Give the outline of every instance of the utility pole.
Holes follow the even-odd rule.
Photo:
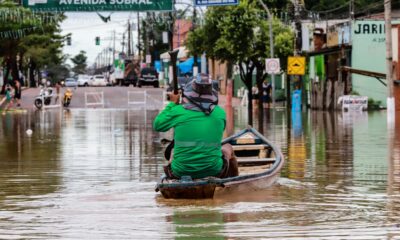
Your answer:
[[[300,55],[302,46],[302,28],[300,16],[300,0],[295,0],[295,31],[296,35],[295,44],[295,56],[296,56]],[[303,76],[297,75],[297,79],[299,86],[298,86],[302,91],[302,95],[301,93],[302,98],[301,103],[302,105],[305,101],[305,95],[306,95],[303,88],[302,77]],[[290,108],[291,104],[290,83],[289,79],[288,78],[287,84],[288,90],[287,88],[288,98],[288,109]]]
[[[355,14],[354,7],[354,0],[350,0],[349,5],[349,15],[351,20],[355,19],[354,18],[354,12]]]
[[[270,58],[274,58],[274,52],[273,31],[272,26],[273,18],[268,8],[264,3],[262,0],[259,0],[260,3],[263,7],[267,13],[269,21],[269,29],[270,47]],[[273,73],[271,74],[272,88],[272,108],[275,108],[275,74]]]
[[[150,53],[149,45],[150,43],[150,39],[149,32],[150,34],[149,28],[150,30],[150,24],[148,24],[149,22],[150,17],[149,12],[146,12],[146,19],[145,24],[146,22],[145,29],[146,38],[144,45],[145,43],[145,53],[146,57],[145,58],[146,62],[146,66],[148,66],[147,63],[147,55],[151,54]]]
[[[141,58],[141,44],[140,37],[141,33],[140,26],[140,19],[139,12],[137,12],[137,23],[138,39],[138,58],[140,60],[138,60],[140,64]]]
[[[392,123],[390,125],[394,123],[395,115],[395,102],[393,96],[393,90],[392,69],[393,65],[392,64],[392,35],[391,12],[391,0],[384,0],[384,7],[385,13],[384,11],[385,20],[386,42],[386,76],[388,93],[387,100],[387,119],[388,123]]]
[[[171,65],[169,67],[169,79],[170,83],[172,83],[174,89],[174,93],[177,94],[177,70],[176,68],[177,56],[179,52],[178,50],[176,51],[173,50],[173,41],[174,27],[174,23],[175,19],[173,15],[175,13],[170,12],[169,14],[170,18],[170,23],[169,28],[168,37],[170,48],[169,54],[170,56],[170,63]]]
[[[115,46],[116,36],[116,32],[114,29],[113,34],[113,52],[112,50],[113,54],[113,58],[112,56],[113,62],[114,65],[115,57]]]
[[[198,71],[197,54],[194,54],[193,57],[194,62],[193,65],[193,74],[194,78],[196,75],[197,77]],[[192,27],[192,31],[195,31],[196,27],[196,21],[197,15],[196,8],[197,7],[193,6],[193,14]]]
[[[131,25],[129,19],[128,22],[128,36],[127,45],[128,51],[127,49],[128,53],[128,57],[132,56],[131,55]]]
[[[123,33],[122,40],[122,53],[124,53],[125,47],[124,49],[125,45],[125,33]]]

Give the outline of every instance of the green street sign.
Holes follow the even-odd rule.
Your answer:
[[[43,11],[50,12],[54,11],[58,12],[73,11],[80,11],[84,12],[91,11],[155,11],[172,11],[173,7],[173,0],[23,0],[23,6],[31,9],[34,11]]]

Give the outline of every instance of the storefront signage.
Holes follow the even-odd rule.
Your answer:
[[[173,3],[172,0],[23,0],[24,7],[28,7],[34,11],[69,11],[111,11],[172,11],[173,7]]]

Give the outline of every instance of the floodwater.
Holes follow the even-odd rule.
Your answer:
[[[244,193],[240,196],[227,199],[195,200],[166,200],[154,191],[155,184],[161,175],[164,162],[160,139],[171,135],[157,133],[152,130],[152,121],[158,112],[152,111],[74,109],[61,112],[57,110],[8,113],[0,116],[0,239],[197,239],[201,238],[226,239],[400,239],[400,122],[388,130],[385,112],[377,112],[353,114],[345,113],[308,112],[287,116],[286,111],[269,112],[265,114],[265,135],[281,147],[286,159],[286,164],[276,185],[265,191]],[[236,131],[246,126],[245,110],[237,109],[233,113],[234,119],[227,124]],[[32,129],[32,136],[27,135],[26,129]]]

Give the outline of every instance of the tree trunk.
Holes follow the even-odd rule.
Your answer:
[[[16,56],[12,56],[10,59],[10,61],[12,72],[11,71],[12,75],[12,81],[20,79],[19,78],[19,74],[17,62]],[[14,84],[13,82],[12,84]]]
[[[257,67],[256,76],[256,81],[257,87],[259,91],[258,102],[258,116],[259,132],[263,134],[264,134],[264,124],[263,126],[264,120],[264,110],[262,98],[263,96],[262,86],[263,80],[263,73],[264,69],[259,67]]]
[[[36,63],[34,61],[30,60],[29,74],[30,86],[31,87],[36,87],[35,74],[34,74],[36,67]]]
[[[252,126],[253,124],[253,115],[252,98],[253,98],[251,89],[252,87],[252,74],[255,67],[255,65],[249,61],[245,62],[240,62],[239,64],[241,80],[245,85],[247,89],[248,93],[248,125]],[[246,66],[246,71],[244,70],[243,65],[244,63]]]
[[[246,84],[248,95],[248,125],[253,126],[253,111],[252,100],[253,98],[251,89],[252,87],[252,78],[251,74],[249,79],[248,75],[246,79]]]

